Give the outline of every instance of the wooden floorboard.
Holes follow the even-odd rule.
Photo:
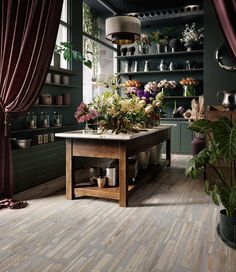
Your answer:
[[[218,207],[214,206],[203,191],[203,182],[190,180],[184,176],[184,167],[190,156],[180,156],[174,155],[171,168],[166,168],[155,178],[138,189],[130,196],[129,208],[120,208],[117,201],[85,197],[72,200],[65,200],[65,177],[59,178],[16,195],[17,198],[26,200],[30,203],[27,208],[20,210],[0,209],[0,272],[7,272],[48,272],[114,272],[164,272],[168,271],[177,272],[236,272],[236,251],[226,246],[217,235],[216,230],[219,219]]]

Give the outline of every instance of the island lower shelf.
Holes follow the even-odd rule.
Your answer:
[[[76,184],[74,189],[74,193],[76,197],[88,196],[93,197],[111,199],[115,200],[119,200],[120,198],[120,188],[118,187],[108,187],[100,188],[97,186],[88,186]],[[137,177],[135,183],[136,184],[128,185],[128,195],[130,195],[138,188],[145,183],[148,182],[157,177],[157,176],[160,172],[164,166],[168,164],[168,161],[164,161],[159,164],[155,165],[149,165],[148,169],[143,170],[139,169]]]

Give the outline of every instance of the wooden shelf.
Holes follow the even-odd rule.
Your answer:
[[[142,71],[138,72],[128,72],[126,73],[122,72],[118,74],[122,76],[143,75],[150,75],[161,74],[165,74],[182,73],[190,73],[203,72],[204,69],[202,68],[198,68],[196,69],[182,69],[170,70],[158,71],[160,70],[155,71],[151,71],[145,72]]]
[[[51,66],[49,68],[49,72],[60,73],[58,74],[69,75],[76,75],[76,74],[72,72],[73,71],[67,69],[59,68]]]
[[[166,24],[166,22],[171,22],[175,23],[179,22],[184,23],[194,19],[194,20],[198,20],[203,18],[204,11],[202,10],[197,10],[199,11],[185,12],[180,12],[169,14],[167,11],[166,14],[160,14],[156,16],[147,16],[149,17],[144,16],[142,17],[139,15],[142,25],[153,25],[158,24],[158,25],[162,24]],[[147,12],[141,12],[138,14],[142,14]]]
[[[54,105],[52,104],[50,105],[36,104],[32,107],[46,107],[55,108],[53,107],[62,108],[67,108],[71,106],[69,105]]]
[[[184,118],[178,118],[170,117],[166,117],[164,118],[160,118],[161,121],[166,121],[164,120],[169,121],[186,121],[187,123],[188,120]]]
[[[120,56],[115,57],[119,60],[132,60],[141,59],[158,58],[166,57],[179,56],[189,56],[194,55],[203,54],[204,51],[202,50],[193,50],[191,51],[183,51],[171,52],[155,54],[156,53],[148,54],[137,55],[121,56]]]
[[[76,184],[76,186],[74,189],[74,194],[78,197],[83,196],[87,196],[103,198],[111,199],[115,200],[119,200],[120,196],[120,194],[119,187],[108,187],[100,188],[95,185],[90,185],[86,186],[84,185]],[[138,174],[136,179],[136,183],[132,185],[128,185],[128,193],[129,195],[135,190],[141,186],[144,183],[150,180],[154,177],[156,177],[162,168],[167,164],[168,164],[168,160],[167,162],[163,162],[162,164],[156,165],[149,165],[148,169],[142,170],[139,169]]]
[[[71,124],[69,125],[65,125],[58,127],[51,127],[53,126],[46,128],[40,128],[30,129],[26,129],[12,130],[11,133],[13,134],[22,133],[29,132],[44,131],[57,129],[55,130],[64,129],[70,128],[72,129],[75,127]]]
[[[65,84],[50,83],[44,83],[44,85],[48,85],[57,87],[68,88],[78,88],[78,86],[69,85]]]
[[[198,96],[164,96],[164,99],[198,99]]]

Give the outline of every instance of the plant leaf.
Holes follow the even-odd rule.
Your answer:
[[[197,120],[194,122],[188,127],[189,129],[194,131],[198,133],[204,134],[208,133],[211,129],[212,125],[211,126],[212,122],[211,121],[203,119],[199,119],[201,120]]]
[[[218,195],[218,186],[216,184],[213,186],[213,190],[210,191],[210,193],[212,200],[215,205],[219,206]]]
[[[233,189],[223,185],[219,187],[219,194],[221,201],[223,205],[226,209],[227,213],[227,215],[232,216],[236,211],[236,186],[233,187]]]
[[[231,160],[235,160],[236,158],[236,121],[232,122],[228,119],[226,118],[222,118],[218,121],[214,122],[213,127],[213,136],[215,140],[219,145],[219,150],[220,152],[226,159]]]
[[[209,184],[209,183],[206,179],[205,183],[204,188],[205,193],[208,195],[210,195]]]
[[[199,168],[200,169],[205,166],[208,161],[209,163],[210,158],[210,154],[208,150],[206,149],[204,149],[201,151],[196,155],[189,161],[188,162],[185,173],[188,177],[189,176],[193,178],[196,178],[199,172]]]

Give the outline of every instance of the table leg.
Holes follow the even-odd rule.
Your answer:
[[[171,139],[167,139],[166,142],[166,154],[167,166],[170,167],[171,165]]]
[[[71,139],[66,139],[66,197],[69,201],[70,200],[74,198],[74,189],[75,175],[74,170],[75,172],[74,166],[73,155],[72,150],[73,152],[73,143]]]
[[[127,174],[127,162],[126,147],[124,146],[120,146],[119,165],[119,188],[120,192],[119,201],[120,207],[127,207],[128,205],[128,193]]]

